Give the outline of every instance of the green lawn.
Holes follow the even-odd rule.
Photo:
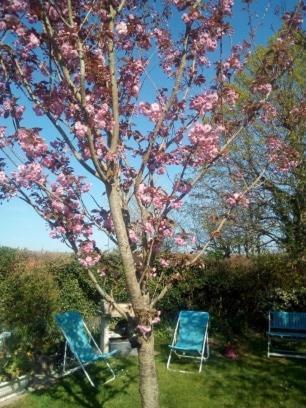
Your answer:
[[[183,374],[166,371],[166,359],[167,347],[163,344],[157,346],[158,354],[156,358],[157,362],[162,408],[221,408],[225,407],[246,408],[252,407],[261,408],[301,408],[306,407],[306,360],[282,359],[276,358],[266,359],[266,343],[264,339],[257,337],[239,349],[239,359],[235,361],[228,360],[219,353],[217,342],[212,348],[210,358],[201,374]],[[113,365],[119,375],[113,383],[102,386],[103,376],[102,366],[96,365],[91,366],[89,370],[98,386],[96,389],[92,388],[80,372],[59,381],[57,385],[29,394],[10,406],[16,408],[67,408],[78,407],[95,408],[99,407],[110,408],[136,408],[140,406],[138,393],[137,366],[137,358],[131,357],[127,359],[113,359]]]

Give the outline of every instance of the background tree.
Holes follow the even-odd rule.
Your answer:
[[[101,295],[126,317],[131,319],[97,281],[96,274],[102,254],[93,238],[93,232],[106,233],[118,248],[123,266],[127,289],[135,315],[133,319],[138,335],[139,347],[140,390],[143,407],[158,407],[158,387],[155,367],[153,325],[160,319],[156,306],[177,278],[177,273],[164,280],[162,274],[157,277],[152,264],[164,239],[170,237],[183,248],[193,239],[191,234],[175,228],[171,212],[180,208],[183,199],[216,161],[228,157],[231,147],[247,124],[254,120],[263,103],[255,105],[246,100],[241,111],[241,117],[232,119],[229,114],[237,100],[236,93],[228,84],[228,78],[243,65],[241,60],[248,51],[248,45],[232,47],[223,63],[216,58],[218,46],[233,33],[229,21],[233,1],[229,0],[203,2],[199,1],[172,0],[158,3],[133,0],[111,1],[62,0],[58,1],[20,0],[5,0],[1,2],[0,67],[1,111],[5,126],[1,127],[0,146],[2,152],[0,176],[1,199],[10,199],[16,196],[31,206],[48,223],[53,237],[63,240],[74,251]],[[258,96],[268,98],[273,84],[293,62],[290,51],[300,24],[300,6],[287,17],[287,21],[279,36],[282,46],[275,51],[276,65],[268,68],[264,58],[254,77],[254,91]],[[209,58],[214,62],[215,74],[210,84],[204,86],[206,70],[210,63]],[[29,113],[32,107],[37,116],[34,121]],[[168,260],[161,258],[159,263],[166,268]],[[223,115],[223,106],[226,101],[228,116]],[[153,78],[150,69],[155,69]]]
[[[245,100],[252,100],[254,104],[262,103],[262,110],[258,111],[256,118],[243,129],[243,135],[235,145],[230,158],[231,162],[221,163],[212,172],[209,179],[205,179],[197,188],[193,196],[196,200],[191,205],[193,209],[190,213],[194,214],[198,232],[203,238],[214,231],[216,224],[229,209],[228,190],[239,191],[248,183],[264,171],[260,184],[250,198],[250,203],[246,208],[232,211],[228,221],[221,234],[213,238],[211,246],[228,255],[233,252],[249,254],[260,252],[262,248],[284,249],[293,256],[301,256],[305,249],[305,183],[306,179],[305,162],[305,103],[304,99],[305,79],[305,60],[303,51],[305,47],[305,36],[299,32],[291,51],[292,63],[289,69],[276,79],[269,95],[269,101],[260,101],[253,95],[254,81],[264,59],[268,70],[273,65],[281,43],[278,38],[271,39],[268,48],[260,47],[249,58],[244,70],[236,75],[232,85],[240,96],[236,106],[238,117]],[[274,157],[271,163],[271,153]],[[276,150],[272,154],[271,149]]]

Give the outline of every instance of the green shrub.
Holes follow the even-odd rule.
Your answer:
[[[179,310],[186,309],[206,310],[211,313],[212,321],[212,326],[226,334],[239,333],[250,327],[261,330],[266,330],[268,310],[285,310],[306,311],[306,290],[305,261],[293,261],[287,256],[283,254],[265,254],[254,258],[238,257],[221,260],[210,257],[190,267],[184,267],[181,261],[182,256],[178,254],[174,270],[169,271],[168,275],[179,272],[179,276],[168,295],[159,306],[165,317],[175,318]]]
[[[4,369],[0,362],[0,378],[8,378],[17,376],[26,371],[38,369],[43,356],[55,353],[63,341],[62,336],[55,325],[54,314],[71,309],[79,310],[87,319],[100,314],[100,297],[86,273],[71,256],[40,255],[24,251],[13,251],[0,248],[0,330],[10,330],[12,335],[8,342],[11,356]]]

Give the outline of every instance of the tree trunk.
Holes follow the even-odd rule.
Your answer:
[[[140,345],[138,357],[139,363],[140,381],[139,385],[139,389],[141,397],[142,408],[159,408],[159,395],[157,377],[154,355],[154,336],[153,331],[148,339],[140,338],[139,341]]]
[[[148,299],[142,292],[136,274],[134,260],[130,245],[122,211],[122,206],[120,192],[118,188],[114,185],[106,187],[113,221],[124,272],[128,291],[131,298],[132,305],[136,316],[141,316],[142,311],[145,312],[148,307]],[[140,382],[139,389],[141,397],[142,408],[159,408],[159,402],[157,376],[154,357],[154,337],[153,333],[146,339],[143,337],[139,336],[139,353],[138,357],[139,365],[139,376]]]

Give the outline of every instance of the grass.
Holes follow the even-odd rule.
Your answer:
[[[306,360],[271,358],[266,358],[266,341],[262,337],[254,335],[239,347],[239,358],[234,361],[226,359],[220,352],[220,347],[217,341],[213,342],[210,360],[205,364],[202,374],[185,374],[166,371],[167,346],[163,344],[157,344],[158,354],[156,358],[160,388],[160,398],[161,408],[269,408],[301,408],[306,407]],[[98,387],[93,389],[80,372],[65,378],[52,387],[31,393],[16,402],[10,408],[66,408],[79,407],[92,408],[96,407],[111,408],[139,408],[137,357],[114,359],[113,364],[118,376],[114,382],[106,385],[102,385],[104,373],[102,366],[92,365],[89,370]],[[188,368],[197,369],[193,366],[188,364]]]

